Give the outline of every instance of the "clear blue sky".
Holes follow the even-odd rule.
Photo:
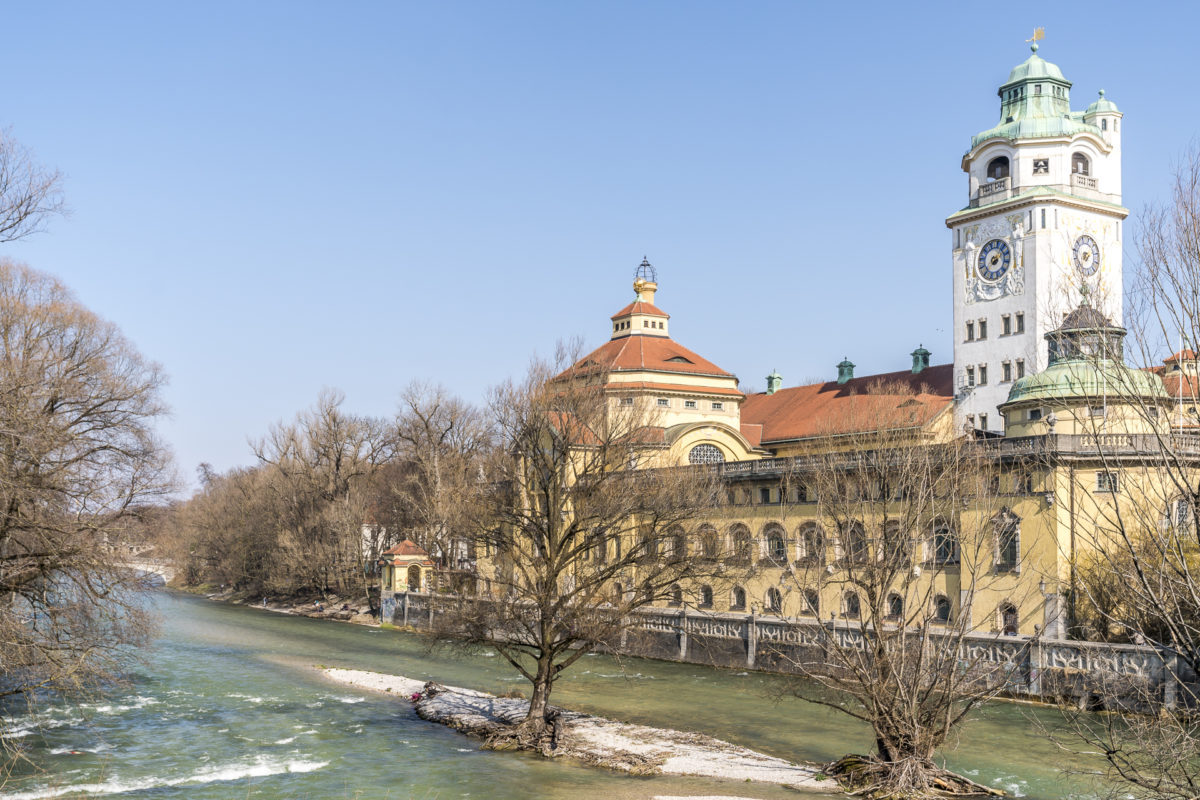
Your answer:
[[[187,477],[202,460],[222,469],[253,461],[246,440],[312,403],[323,385],[344,389],[351,411],[390,415],[401,387],[414,377],[438,380],[472,401],[562,338],[578,335],[597,346],[608,337],[608,316],[630,300],[632,273],[644,254],[656,265],[674,337],[758,388],[773,367],[791,384],[835,375],[834,365],[847,354],[863,374],[906,368],[918,342],[950,361],[950,239],[942,220],[966,202],[966,180],[958,164],[972,134],[998,122],[997,87],[1029,52],[1025,41],[1039,24],[1047,29],[1040,53],[1073,80],[1072,104],[1082,109],[1103,87],[1124,113],[1124,201],[1134,212],[1165,194],[1171,169],[1200,129],[1194,52],[1200,12],[1195,4],[910,4],[675,2],[547,2],[311,3],[24,3],[7,8],[1,123],[64,175],[72,215],[33,240],[0,248],[0,252],[57,275],[169,372],[173,417],[161,426]]]

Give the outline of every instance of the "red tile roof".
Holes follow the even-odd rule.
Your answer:
[[[564,374],[598,364],[612,371],[625,371],[648,370],[672,373],[736,377],[667,337],[661,336],[632,335],[609,341],[578,362]]]
[[[669,314],[649,303],[641,301],[635,301],[613,315],[610,319],[614,319],[632,314],[642,314],[669,318]]]
[[[754,447],[759,447],[761,443],[763,428],[762,424],[747,423],[743,422],[740,426],[740,432],[745,439]]]
[[[907,371],[859,377],[840,385],[833,382],[781,389],[770,395],[762,393],[748,395],[741,408],[743,435],[749,425],[762,425],[761,442],[766,443],[811,437],[870,431],[876,429],[882,420],[893,418],[897,425],[914,426],[926,424],[953,402],[953,364],[930,367],[917,374]],[[886,386],[904,386],[902,393],[887,393]]]
[[[383,555],[415,556],[428,557],[428,552],[423,549],[413,541],[406,539],[383,553]]]
[[[608,384],[607,389],[614,393],[619,393],[622,389],[629,388],[644,389],[653,391],[672,392],[680,392],[695,395],[714,395],[742,397],[743,393],[737,389],[724,387],[709,387],[681,384],[650,382],[617,382]]]
[[[1181,361],[1189,360],[1193,361],[1196,360],[1196,355],[1194,351],[1190,349],[1184,349],[1174,354],[1164,361],[1164,364],[1169,364]]]

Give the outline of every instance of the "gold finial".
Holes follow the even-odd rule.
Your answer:
[[[1043,40],[1045,35],[1043,27],[1036,27],[1033,33],[1033,35],[1030,39],[1024,40],[1028,43],[1031,43],[1031,50],[1036,53],[1038,46],[1037,42]]]

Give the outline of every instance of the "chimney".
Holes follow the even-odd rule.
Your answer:
[[[855,365],[846,358],[837,365],[838,373],[837,383],[842,386],[854,377],[853,372]]]
[[[771,374],[766,377],[767,386],[766,395],[772,395],[781,388],[783,379],[781,375],[778,374],[776,370],[773,370]]]
[[[929,367],[931,352],[924,348],[923,345],[919,345],[911,354],[913,360],[912,369],[912,374],[918,374]]]

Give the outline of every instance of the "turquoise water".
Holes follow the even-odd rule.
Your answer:
[[[12,740],[25,744],[38,771],[10,780],[0,791],[4,798],[92,797],[221,798],[649,798],[661,795],[733,795],[760,798],[821,798],[829,795],[737,782],[656,777],[637,778],[526,755],[479,751],[477,742],[416,718],[407,702],[348,689],[325,681],[313,664],[381,671],[493,691],[524,687],[496,656],[427,651],[415,635],[289,616],[163,593],[156,600],[164,621],[162,636],[129,687],[104,701],[73,706],[48,704],[18,719]],[[870,749],[867,728],[831,710],[769,698],[779,677],[663,662],[591,656],[583,659],[555,691],[557,703],[629,721],[700,731],[782,757],[818,761]],[[1058,773],[1064,756],[1032,729],[1030,708],[997,703],[966,726],[959,746],[947,756],[951,766],[983,782],[1041,800],[1092,797],[1086,785]]]

